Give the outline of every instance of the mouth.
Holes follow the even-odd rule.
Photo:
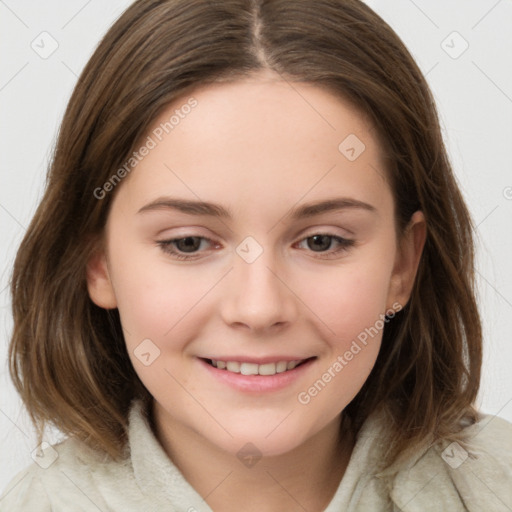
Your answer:
[[[201,358],[204,362],[217,369],[232,373],[248,376],[270,376],[291,371],[303,365],[316,358],[316,356],[304,359],[286,360],[264,363],[260,364],[252,362],[247,362],[233,361],[229,360],[225,361],[205,358]]]
[[[249,396],[254,395],[260,397],[262,393],[270,393],[294,389],[305,377],[317,360],[317,356],[302,359],[295,357],[280,356],[263,358],[248,358],[244,356],[225,356],[221,359],[203,358],[196,358],[209,375],[223,386],[227,386],[233,390],[245,393]]]

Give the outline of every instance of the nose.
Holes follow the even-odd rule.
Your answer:
[[[224,321],[230,326],[248,329],[257,334],[266,333],[293,323],[297,315],[297,299],[287,282],[286,276],[282,269],[276,266],[276,262],[269,251],[264,251],[254,262],[248,263],[235,254],[234,267],[227,277],[226,290],[221,308],[221,313]]]

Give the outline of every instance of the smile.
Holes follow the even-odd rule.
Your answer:
[[[317,356],[301,359],[297,355],[290,357],[283,356],[256,358],[232,355],[232,360],[228,355],[218,359],[200,357],[196,359],[209,375],[223,386],[227,386],[236,391],[259,396],[263,393],[277,392],[293,385],[307,373],[317,360]]]
[[[270,376],[279,373],[283,373],[293,369],[308,361],[313,358],[309,358],[309,359],[286,361],[271,362],[263,364],[233,361],[225,361],[210,359],[205,359],[206,362],[215,368],[224,370],[228,372],[237,373],[244,375],[255,375]]]

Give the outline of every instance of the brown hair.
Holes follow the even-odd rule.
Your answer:
[[[475,298],[472,221],[456,182],[442,140],[435,104],[424,77],[397,35],[380,17],[359,0],[225,0],[216,3],[205,0],[139,0],[129,7],[106,34],[80,76],[65,113],[49,171],[45,193],[18,251],[12,277],[13,334],[9,352],[11,376],[37,428],[40,441],[48,423],[117,459],[124,453],[128,410],[133,398],[152,399],[133,369],[126,350],[118,311],[99,308],[89,298],[86,282],[86,264],[103,233],[113,193],[99,200],[94,194],[126,160],[164,107],[201,84],[238,79],[266,67],[278,73],[285,80],[316,84],[349,101],[372,120],[386,149],[389,179],[395,201],[397,231],[400,236],[415,210],[422,210],[427,220],[427,238],[409,303],[385,326],[380,354],[368,380],[345,410],[356,432],[370,413],[383,405],[391,416],[394,442],[387,462],[427,441],[451,438],[460,430],[461,418],[478,419],[473,405],[479,387],[481,359],[481,325]]]

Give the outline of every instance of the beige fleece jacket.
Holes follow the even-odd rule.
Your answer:
[[[431,511],[512,512],[512,424],[498,417],[483,415],[477,423],[467,428],[470,439],[468,452],[457,444],[441,447],[434,445],[417,454],[389,480],[376,471],[385,443],[382,416],[374,413],[367,420],[359,432],[348,467],[334,496],[324,512],[427,512]],[[186,480],[164,451],[151,429],[142,410],[142,403],[134,400],[129,419],[129,456],[122,464],[103,459],[72,438],[46,448],[42,457],[14,477],[0,498],[0,512],[118,511],[123,512],[145,511],[212,512],[209,506]]]

